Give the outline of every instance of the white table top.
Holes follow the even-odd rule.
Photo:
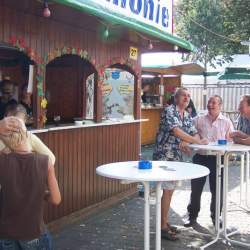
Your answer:
[[[148,170],[142,170],[138,169],[138,161],[130,161],[126,162],[120,162],[112,163],[100,166],[96,170],[97,174],[105,177],[123,180],[136,181],[140,182],[143,181],[175,181],[192,179],[201,177],[209,174],[209,170],[205,167],[197,164],[181,162],[165,161],[152,161],[152,169]]]
[[[194,149],[199,149],[207,151],[222,152],[245,152],[250,151],[250,146],[238,144],[231,143],[227,143],[227,145],[218,145],[218,143],[215,142],[211,143],[210,143],[207,145],[191,144],[188,146]]]

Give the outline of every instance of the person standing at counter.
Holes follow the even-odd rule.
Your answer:
[[[231,133],[230,136],[234,139],[232,140],[236,143],[247,145],[250,145],[250,95],[245,95],[243,96],[242,97],[239,106],[239,108],[240,116],[238,120],[237,131]]]
[[[13,98],[14,92],[14,84],[12,81],[5,79],[1,82],[1,91],[2,95],[0,99],[0,120],[3,119],[6,111],[6,108],[11,105],[17,104],[17,101]]]
[[[222,99],[219,95],[215,95],[209,98],[207,106],[208,113],[194,118],[194,124],[201,138],[207,138],[211,142],[216,142],[220,139],[224,139],[231,140],[230,135],[233,129],[233,125],[231,120],[221,114],[222,104]],[[216,155],[212,155],[202,151],[196,154],[193,158],[193,163],[194,163],[206,166],[210,171],[209,177],[209,181],[211,196],[211,203],[210,207],[211,217],[213,223],[215,226],[215,212],[216,190]],[[200,204],[202,191],[206,181],[206,177],[203,177],[191,180],[191,189],[190,202],[187,208],[189,216],[188,220],[184,224],[185,227],[191,227],[197,225],[197,220],[198,214],[200,210]],[[222,194],[221,197],[221,206],[222,204]]]
[[[145,103],[149,102],[148,98],[150,89],[150,85],[149,84],[145,84],[142,89],[142,93],[141,98],[142,102]]]
[[[27,139],[26,127],[22,121],[17,118],[15,118],[20,124],[19,131],[0,137],[11,150],[9,154],[0,154],[0,183],[1,187],[0,192],[1,196],[0,209],[0,250],[17,249],[37,249],[52,250],[51,237],[44,224],[43,215],[44,200],[45,198],[51,203],[55,205],[59,204],[61,200],[60,192],[56,178],[54,166],[49,162],[47,156],[31,152]],[[45,197],[48,188],[49,194]]]
[[[27,84],[23,84],[25,85],[22,85],[21,89],[20,104],[24,106],[26,110],[27,116],[27,120],[28,124],[30,124],[32,120],[32,111],[31,98],[31,94],[27,92],[28,85]],[[27,127],[27,122],[26,125]]]
[[[174,96],[175,102],[171,105],[165,108],[161,114],[160,126],[157,135],[156,140],[156,144],[153,155],[153,160],[178,161],[183,161],[183,152],[181,151],[181,147],[182,141],[189,143],[203,144],[207,144],[207,140],[205,138],[201,140],[192,122],[192,119],[189,113],[185,111],[190,101],[190,94],[186,88],[178,88]],[[170,226],[168,222],[168,214],[170,206],[171,200],[175,187],[175,182],[167,182],[162,184],[163,192],[161,207],[161,218],[162,238],[173,241],[178,239],[176,235],[177,231],[175,227]]]

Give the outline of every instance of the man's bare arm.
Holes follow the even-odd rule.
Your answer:
[[[249,136],[246,138],[234,137],[233,140],[235,143],[246,145],[250,145],[250,136]]]
[[[190,135],[185,132],[181,129],[177,127],[173,129],[173,131],[174,135],[178,137],[182,140],[189,143],[198,144],[208,144],[208,140],[206,139],[200,139],[199,135],[197,134],[196,134],[193,136]]]

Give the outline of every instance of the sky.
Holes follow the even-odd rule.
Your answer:
[[[167,66],[179,64],[182,62],[182,58],[181,60],[182,55],[181,53],[175,52],[171,53],[169,52],[167,53],[148,53],[142,54],[142,65],[143,67],[152,66]]]
[[[157,66],[169,66],[181,64],[183,63],[182,58],[182,53],[175,52],[171,53],[169,52],[165,52],[167,53],[150,53],[142,54],[142,67]],[[245,67],[250,68],[250,55],[246,54],[242,55],[235,55],[234,58],[233,62],[228,62],[221,66],[220,65],[216,65],[216,70],[213,66],[208,66],[208,71],[211,72],[219,72],[223,71],[226,67]]]

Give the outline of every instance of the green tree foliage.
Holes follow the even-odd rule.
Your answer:
[[[199,60],[206,68],[207,62],[212,63],[218,55],[223,55],[221,62],[230,58],[230,55],[242,52],[245,48],[240,43],[241,40],[248,40],[250,33],[250,0],[179,0],[176,7],[175,18],[175,31],[179,36],[192,42],[197,48],[196,53],[192,54],[193,60]]]
[[[223,13],[224,19],[224,29],[225,35],[231,39],[238,41],[249,40],[250,36],[250,1],[248,0],[222,0]],[[243,52],[248,53],[248,48],[245,46],[239,46],[239,44],[235,43],[227,43],[226,45],[226,49],[229,53],[233,54],[234,53],[239,53]]]

